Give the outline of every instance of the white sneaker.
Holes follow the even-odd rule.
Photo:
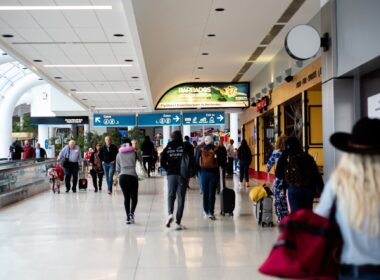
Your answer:
[[[167,228],[168,226],[168,229],[173,221],[173,214],[170,214],[168,217],[166,225]]]
[[[185,228],[186,227],[182,225],[177,223],[176,226],[176,230],[184,230]]]
[[[130,213],[129,216],[130,223],[133,224],[135,223],[134,218],[134,214],[132,213]]]

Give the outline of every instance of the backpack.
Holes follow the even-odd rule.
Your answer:
[[[180,170],[180,176],[183,178],[188,179],[195,176],[196,175],[195,162],[194,157],[190,156],[188,153],[184,152],[182,158],[181,157]]]
[[[216,153],[216,149],[207,149],[203,148],[202,150],[201,148],[201,155],[199,164],[201,168],[210,169],[216,168],[218,167],[218,163]]]
[[[298,187],[312,186],[313,182],[312,166],[310,166],[309,155],[303,152],[296,155],[289,155],[287,160],[287,164],[285,170],[285,181],[288,185]]]

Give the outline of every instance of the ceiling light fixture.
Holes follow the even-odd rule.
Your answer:
[[[124,37],[124,34],[115,34],[112,36],[119,37]]]
[[[217,35],[213,34],[209,34],[206,36],[211,37],[215,37]]]
[[[140,77],[136,76],[133,76],[130,78],[134,79],[138,79]]]
[[[209,55],[209,53],[202,53],[202,55]]]
[[[137,93],[134,91],[76,91],[77,94],[120,94],[133,93]]]
[[[2,37],[6,38],[10,38],[14,37],[14,35],[8,34],[3,34]]]
[[[76,6],[61,6],[57,5],[53,6],[39,6],[35,5],[37,6],[0,6],[0,11],[34,11],[55,10],[112,10],[112,6],[109,5],[105,6]]]
[[[126,59],[123,61],[128,62],[133,62],[133,60],[131,59]]]
[[[56,76],[56,77],[53,78],[57,79],[62,79],[62,77]]]
[[[199,80],[200,78],[199,77],[195,77],[194,79]]]
[[[32,61],[36,62],[43,62],[43,61],[39,59],[36,59]]]
[[[226,9],[222,8],[216,8],[215,11],[220,12],[224,11]]]
[[[111,68],[126,67],[130,67],[133,65],[129,64],[49,64],[45,65],[42,65],[46,68]]]

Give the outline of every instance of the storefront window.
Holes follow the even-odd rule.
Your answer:
[[[300,141],[302,144],[302,128],[303,124],[302,111],[302,103],[301,98],[300,98],[295,101],[285,106],[285,134],[288,136],[293,136],[297,137]]]
[[[272,110],[267,114],[263,117],[264,125],[264,141],[263,145],[264,151],[264,158],[263,156],[264,162],[262,163],[266,164],[268,161],[271,154],[272,153],[275,141],[274,132],[275,128],[274,121],[274,111]]]

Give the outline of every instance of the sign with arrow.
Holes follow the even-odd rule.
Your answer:
[[[181,125],[181,117],[180,113],[171,113],[167,114],[139,114],[138,117],[138,126],[177,126]]]
[[[121,127],[132,126],[136,126],[136,115],[112,115],[98,114],[94,114],[94,118],[93,122],[94,126],[99,127]]]
[[[183,113],[183,125],[201,126],[206,125],[222,125],[225,123],[224,120],[224,112],[203,112],[201,113]]]

